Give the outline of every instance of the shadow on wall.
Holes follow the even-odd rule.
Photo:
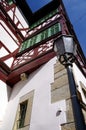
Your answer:
[[[10,88],[8,85],[7,89],[8,93],[8,98],[9,100],[13,100],[20,92],[23,88],[23,87],[27,86],[28,82],[30,82],[32,79],[33,81],[33,79],[37,74],[44,66],[43,64],[42,66],[38,68],[35,72],[31,73],[31,75],[27,76],[28,77],[24,79],[26,80],[23,80],[19,81],[16,85],[15,84],[13,88]],[[11,90],[10,91],[10,89],[11,89]]]

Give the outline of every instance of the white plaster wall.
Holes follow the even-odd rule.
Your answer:
[[[10,92],[10,90],[8,86],[6,86],[6,84],[2,81],[0,79],[0,128],[1,128],[5,114],[6,108],[8,103],[9,95],[11,93],[8,93],[8,89],[9,91]]]
[[[83,86],[86,86],[86,77],[85,77],[75,63],[74,65],[73,63],[73,73],[76,81],[79,87],[79,81],[83,81],[81,82],[85,85]]]
[[[80,86],[80,82],[82,82],[85,88],[86,91],[86,77],[85,77],[75,63],[74,65],[73,63],[73,73],[75,81],[78,87],[77,86],[77,90],[81,93],[82,100],[85,105],[86,105],[86,97],[83,92],[82,89],[81,84]]]
[[[24,95],[33,90],[35,90],[34,98],[33,103],[32,113],[30,126],[30,130],[60,130],[60,125],[58,124],[65,123],[66,121],[66,117],[65,113],[66,109],[66,105],[65,100],[63,100],[59,102],[51,104],[51,88],[50,84],[53,82],[54,78],[54,65],[56,61],[56,58],[54,58],[40,68],[30,75],[26,81],[22,81],[18,83],[14,86],[10,100],[8,104],[7,110],[6,111],[6,115],[4,119],[3,126],[0,130],[12,130],[15,118],[17,108],[19,100],[20,97]],[[57,117],[56,116],[56,111],[60,109],[62,110],[61,114]]]

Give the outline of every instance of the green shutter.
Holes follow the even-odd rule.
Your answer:
[[[43,31],[35,36],[34,36],[31,38],[23,42],[20,48],[19,52],[20,52],[38,43],[54,35],[60,31],[61,31],[61,28],[60,23],[56,23],[56,24]]]
[[[30,29],[32,29],[42,23],[46,20],[53,16],[54,15],[58,12],[58,9],[57,9],[55,10],[54,10],[48,14],[46,15],[42,18],[32,25],[31,24]]]
[[[13,4],[13,0],[8,0],[9,5]]]

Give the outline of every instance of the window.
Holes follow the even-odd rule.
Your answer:
[[[18,128],[20,128],[24,127],[25,116],[26,114],[27,105],[28,101],[24,101],[26,102],[20,103],[20,107],[19,118],[19,123],[17,124],[19,124]]]
[[[31,117],[32,107],[33,104],[34,90],[30,92],[21,97],[20,98],[17,110],[15,117],[14,126],[13,125],[13,130],[29,130]]]

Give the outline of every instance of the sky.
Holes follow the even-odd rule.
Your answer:
[[[65,6],[67,13],[72,24],[77,37],[80,43],[80,44],[85,56],[86,56],[86,0],[62,0]],[[39,4],[37,3],[36,5],[36,0],[26,0],[28,4],[28,1],[33,10],[33,12],[35,11],[44,5],[50,2],[51,1],[53,0],[41,0],[37,1],[39,2]]]
[[[26,0],[26,1],[29,5],[33,13],[34,12],[36,11],[47,4],[53,0],[39,0],[37,3],[36,0]]]
[[[63,2],[65,6],[67,13],[72,24],[77,37],[80,43],[80,44],[86,58],[86,0],[63,0]]]

